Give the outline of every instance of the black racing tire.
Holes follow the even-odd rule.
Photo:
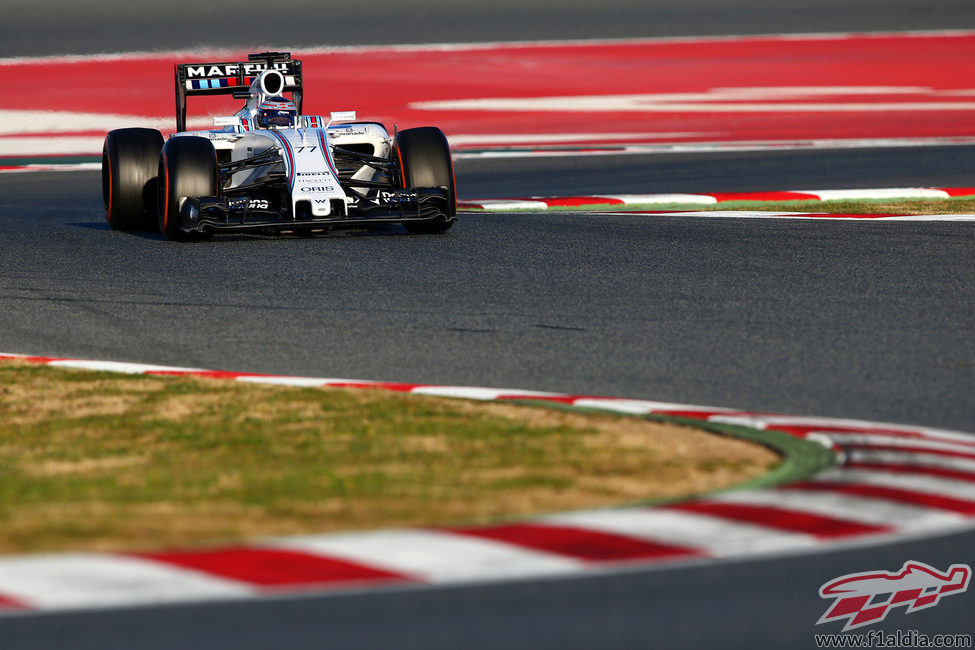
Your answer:
[[[102,166],[102,188],[106,219],[112,229],[124,231],[144,229],[154,229],[156,223],[157,169],[160,153],[163,147],[163,136],[158,130],[142,128],[126,128],[110,131],[106,136],[103,147]]]
[[[410,233],[437,233],[446,231],[454,222],[456,214],[456,195],[454,174],[449,146],[446,137],[440,129],[435,127],[419,127],[401,131],[397,134],[395,149],[400,163],[401,185],[404,189],[425,187],[446,186],[448,190],[447,213],[442,217],[420,222],[407,222],[403,224]]]
[[[207,238],[205,233],[187,233],[181,230],[180,199],[184,197],[209,197],[218,196],[219,186],[219,169],[214,148],[209,139],[193,136],[171,137],[165,144],[158,159],[158,230],[170,240],[179,241],[191,241]]]

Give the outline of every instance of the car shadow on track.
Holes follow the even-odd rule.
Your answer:
[[[274,233],[248,232],[228,234],[217,234],[194,243],[217,242],[232,242],[249,241],[325,239],[359,237],[388,237],[392,236],[409,237],[422,237],[427,235],[409,233],[401,226],[394,224],[388,225],[378,225],[367,228],[349,229],[333,229],[310,233]],[[129,230],[121,234],[134,236],[145,239],[161,241],[166,241],[166,237],[160,233],[146,230]],[[70,222],[68,226],[92,230],[111,231],[111,227],[105,222]],[[435,236],[443,236],[442,233]]]

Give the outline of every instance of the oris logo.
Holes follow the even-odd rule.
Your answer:
[[[336,189],[332,186],[304,186],[300,188],[300,192],[313,193],[319,193],[332,192]]]

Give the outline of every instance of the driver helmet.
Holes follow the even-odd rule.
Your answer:
[[[293,102],[281,96],[275,96],[264,99],[259,105],[257,119],[258,125],[263,128],[278,127],[284,127],[288,128],[292,127],[296,124],[297,116],[297,108]]]

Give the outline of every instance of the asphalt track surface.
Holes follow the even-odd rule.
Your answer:
[[[975,362],[975,237],[970,224],[783,222],[560,214],[467,215],[444,236],[410,236],[391,229],[310,239],[237,237],[188,246],[105,228],[96,173],[0,175],[0,335],[3,351],[377,380],[486,385],[619,396],[973,429]],[[863,549],[683,568],[626,571],[590,578],[129,610],[31,616],[0,621],[2,648],[377,648],[811,647],[824,608],[818,586],[843,573],[901,566],[909,558],[940,567],[972,561],[975,533]],[[971,2],[906,0],[788,3],[766,1],[493,3],[490,10],[435,1],[388,6],[367,22],[351,4],[306,9],[317,19],[252,3],[167,4],[154,9],[111,0],[93,7],[63,2],[7,4],[0,32],[0,56],[171,48],[199,45],[419,42],[972,27]],[[461,198],[592,192],[699,192],[972,184],[975,150],[953,148],[892,150],[457,162]],[[915,629],[929,634],[973,632],[967,594],[908,617],[896,611],[877,629]]]
[[[483,385],[700,403],[744,409],[893,421],[965,429],[975,420],[975,403],[970,395],[975,307],[971,227],[964,224],[806,223],[570,214],[468,214],[444,237],[408,237],[398,227],[315,238],[228,237],[194,247],[162,242],[157,234],[116,234],[103,222],[97,173],[0,176],[4,262],[1,282],[4,344],[13,351],[261,372],[463,385]],[[643,158],[636,156],[603,157],[584,179],[534,180],[512,162],[457,162],[460,188],[483,186],[508,197],[540,185],[544,191],[654,189],[652,180],[614,187],[626,170],[701,173],[701,180],[659,180],[674,191],[705,192],[707,183],[750,189],[834,187],[865,152]],[[959,146],[932,154],[920,181],[962,182],[975,152]],[[880,176],[909,175],[923,154],[909,149],[878,152]],[[756,170],[812,169],[806,176],[753,179]],[[589,159],[551,159],[553,168],[585,165]]]
[[[969,430],[975,417],[972,383],[975,354],[975,237],[970,224],[764,221],[570,213],[467,214],[443,236],[411,236],[396,227],[311,238],[234,236],[194,245],[170,244],[157,235],[113,233],[104,223],[97,172],[0,175],[0,332],[5,350],[264,372],[465,385],[486,385],[679,401],[778,412],[894,421]],[[502,585],[77,614],[44,615],[1,622],[5,647],[123,647],[137,638],[139,647],[323,647],[439,647],[557,647],[637,647],[654,639],[666,647],[740,639],[743,644],[810,643],[823,605],[817,586],[842,573],[918,560],[938,566],[967,561],[975,534],[874,549],[674,570],[632,571],[609,577]],[[690,192],[883,185],[892,178],[945,187],[971,179],[975,149],[949,146],[939,150],[908,149],[649,157],[551,158],[544,179],[513,161],[457,161],[461,199],[543,192],[669,189]],[[909,621],[911,628],[934,633],[965,632],[965,601],[959,597]],[[626,179],[626,169],[663,177]]]
[[[158,235],[113,233],[104,222],[97,172],[0,176],[3,342],[9,351],[270,373],[461,385],[480,385],[664,400],[799,414],[884,420],[967,430],[975,420],[972,394],[975,286],[971,225],[947,223],[805,223],[566,213],[468,214],[444,237],[408,236],[398,227],[313,238],[233,236],[190,247],[166,242]],[[897,149],[871,152],[793,152],[712,156],[552,158],[534,175],[518,161],[457,161],[461,198],[567,192],[798,189],[877,184],[892,178],[937,186],[963,185],[975,176],[975,150],[966,146],[937,150]]]
[[[973,26],[970,0],[700,0],[610,0],[596,3],[589,0],[498,0],[460,3],[450,0],[364,3],[333,0],[281,0],[277,2],[172,0],[158,3],[135,3],[130,0],[103,0],[81,3],[70,0],[5,0],[0,28],[0,56],[181,49],[214,45],[283,46],[294,48],[329,45],[428,43],[777,33],[796,32],[955,29]]]

